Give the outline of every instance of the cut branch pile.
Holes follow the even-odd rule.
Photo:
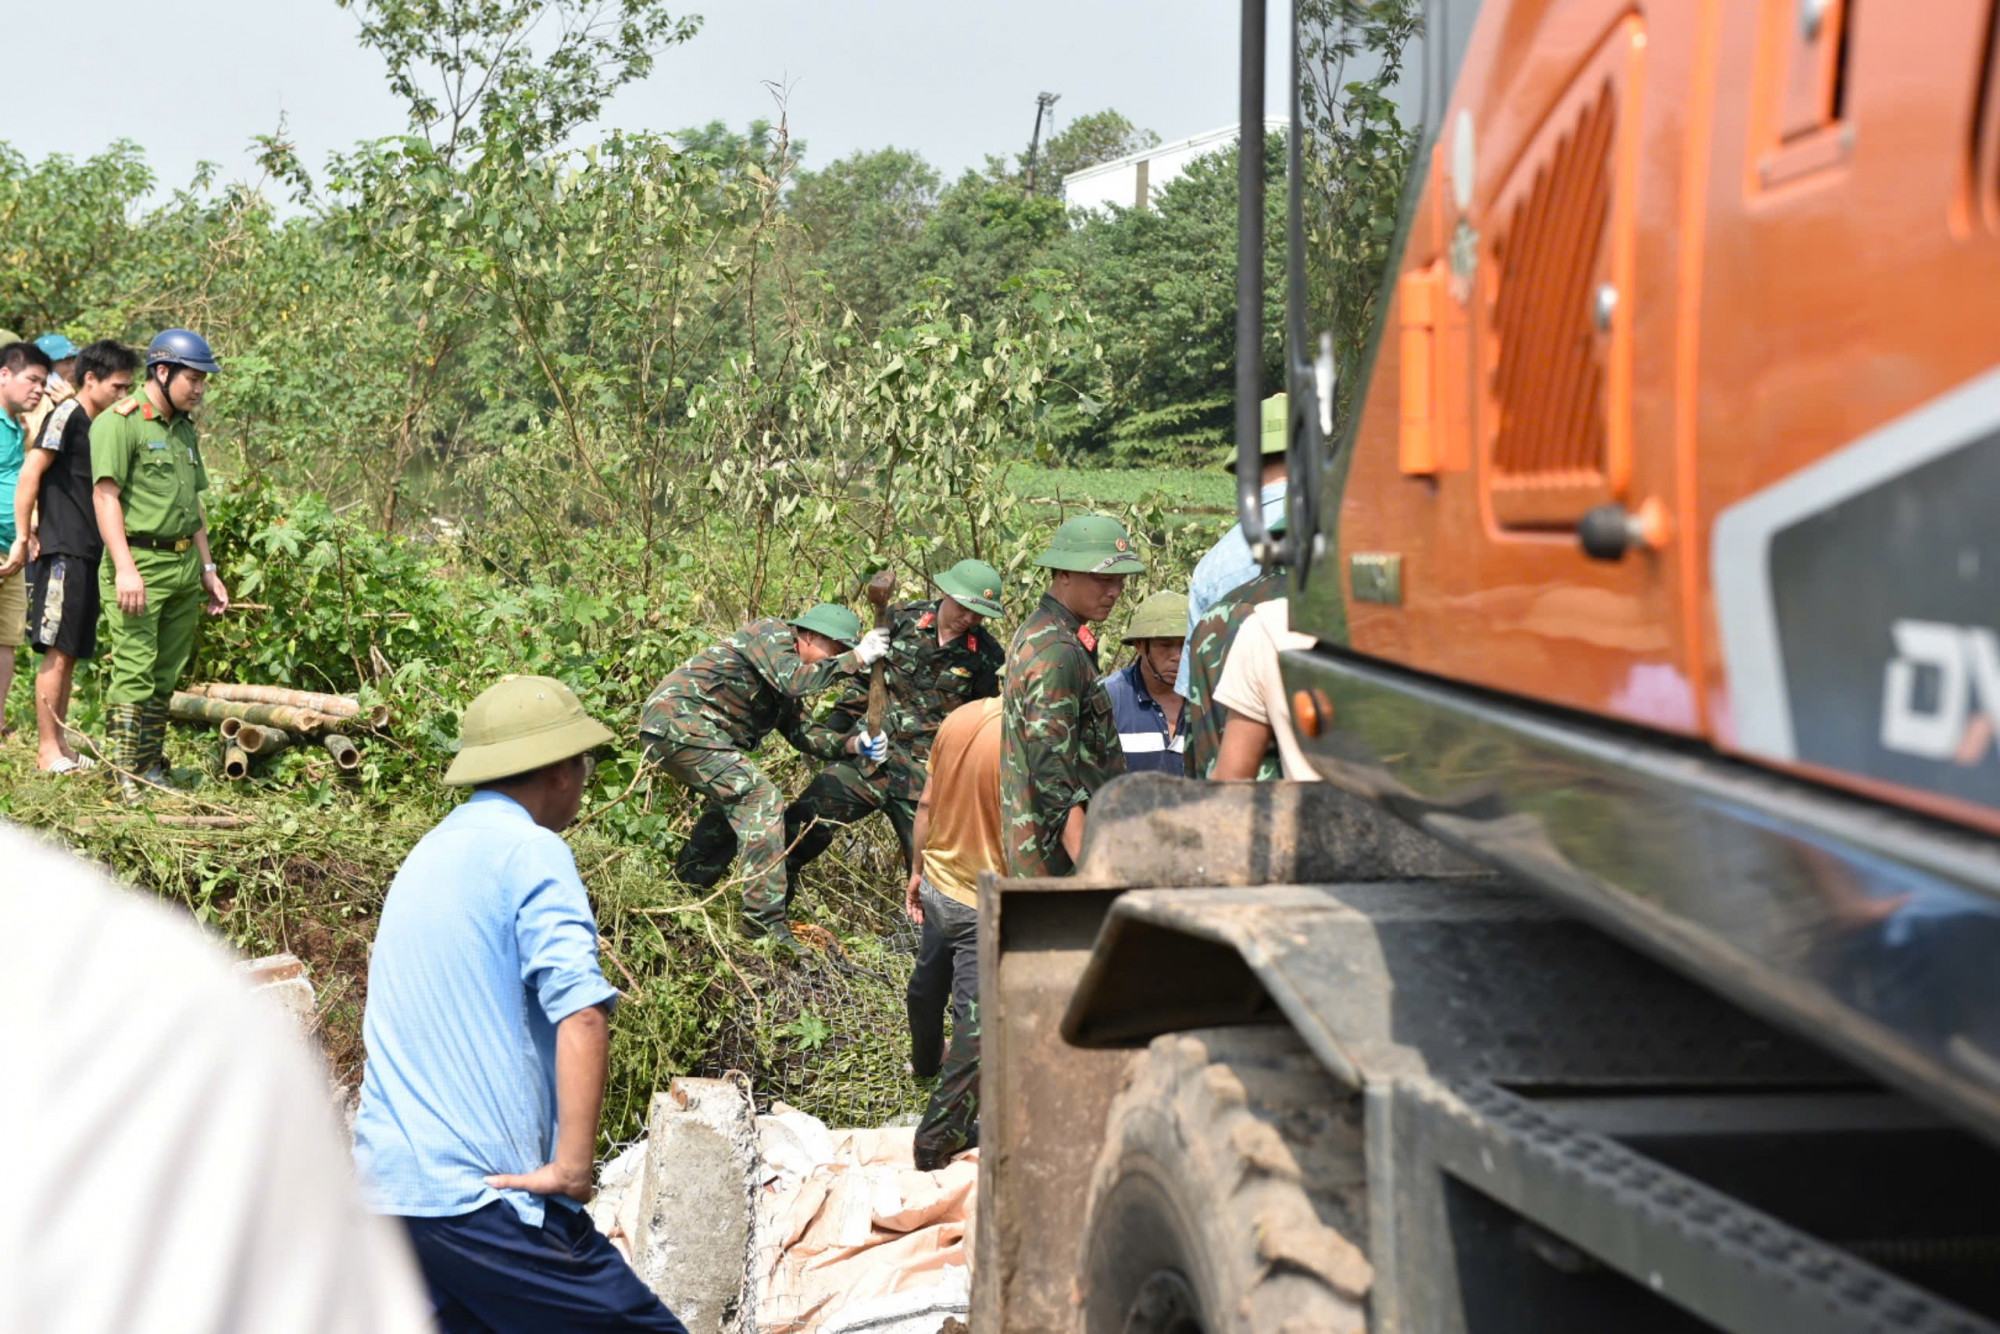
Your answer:
[[[253,760],[267,759],[298,743],[315,742],[323,748],[342,772],[352,772],[360,766],[360,751],[353,738],[332,728],[382,730],[391,718],[387,706],[364,706],[352,697],[266,686],[229,683],[205,683],[172,695],[169,712],[173,721],[194,726],[214,725],[219,731],[223,750],[222,773],[231,780],[248,776]]]

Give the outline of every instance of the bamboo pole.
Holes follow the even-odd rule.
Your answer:
[[[336,733],[328,733],[320,739],[322,745],[342,771],[352,771],[357,768],[360,762],[359,751],[350,738]]]
[[[249,769],[249,756],[239,744],[227,743],[224,748],[223,763],[224,777],[231,780],[240,780],[247,776]]]
[[[293,744],[293,736],[282,729],[265,725],[242,723],[235,739],[237,743],[247,754],[262,759],[274,755]]]
[[[330,720],[320,713],[288,706],[211,699],[178,692],[170,700],[170,716],[177,721],[188,723],[221,723],[224,719],[235,718],[243,722],[277,727],[298,735],[314,734],[323,731]]]
[[[118,825],[129,823],[152,823],[163,827],[226,830],[248,828],[256,822],[250,817],[234,815],[154,815],[149,813],[117,814],[89,817],[78,821],[76,828],[81,832],[87,832],[97,824]]]
[[[191,686],[186,693],[203,698],[244,703],[271,704],[311,710],[331,720],[360,719],[373,729],[386,728],[392,714],[386,705],[363,706],[354,697],[276,687],[231,683],[206,683]]]
[[[221,720],[218,731],[225,741],[236,741],[245,722],[239,717],[226,717]]]
[[[359,716],[362,712],[359,702],[353,697],[270,686],[230,683],[207,683],[191,687],[188,693],[207,698],[249,703],[280,705],[310,710],[331,718],[343,719]]]

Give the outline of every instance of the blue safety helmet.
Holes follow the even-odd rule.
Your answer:
[[[158,334],[147,347],[146,366],[148,371],[159,365],[177,365],[212,374],[221,370],[208,343],[202,336],[185,329],[169,329]]]
[[[49,333],[35,339],[35,346],[53,361],[60,361],[77,356],[80,348],[65,336],[59,333]]]

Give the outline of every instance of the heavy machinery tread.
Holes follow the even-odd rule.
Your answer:
[[[1200,1030],[1161,1037],[1132,1059],[1108,1116],[1105,1143],[1094,1171],[1086,1220],[1079,1325],[1084,1334],[1121,1334],[1131,1326],[1164,1330],[1198,1327],[1210,1334],[1290,1334],[1294,1331],[1363,1331],[1373,1270],[1357,1241],[1366,1237],[1366,1196],[1359,1096],[1338,1086],[1288,1027],[1262,1026]],[[1164,1315],[1130,1321],[1134,1305],[1193,1300],[1199,1317],[1179,1324]],[[1178,1264],[1184,1287],[1158,1275]]]

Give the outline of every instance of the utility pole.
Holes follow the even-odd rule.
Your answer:
[[[1037,110],[1026,167],[1026,193],[1031,196],[1035,193],[1036,163],[1041,133],[1045,114],[1053,126],[1053,106],[1059,100],[1060,94],[1044,92],[1038,94],[1036,101]]]

